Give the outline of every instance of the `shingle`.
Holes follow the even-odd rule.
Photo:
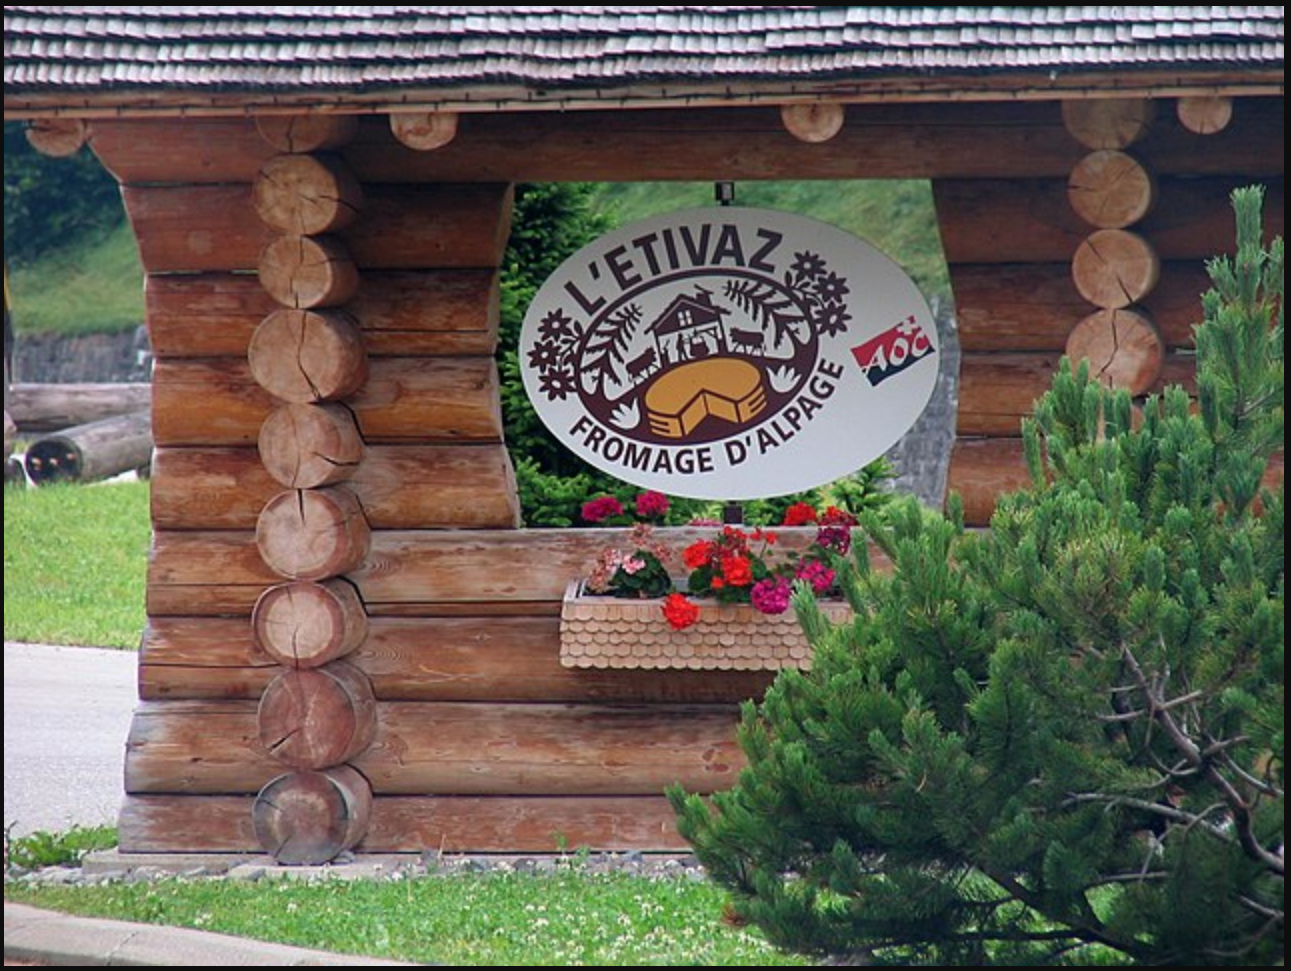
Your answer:
[[[57,7],[7,6],[5,12],[5,82],[8,93],[115,86],[127,81],[140,87],[250,89],[270,82],[283,89],[369,84],[584,83],[626,84],[647,79],[663,83],[784,77],[802,79],[979,69],[1004,72],[1064,67],[1207,67],[1222,62],[1266,69],[1283,66],[1283,7],[1075,6],[1043,7],[755,7],[751,6],[607,7]]]

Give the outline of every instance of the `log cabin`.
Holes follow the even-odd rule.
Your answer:
[[[680,848],[662,788],[674,780],[703,793],[730,785],[739,769],[735,706],[768,684],[765,671],[566,668],[559,663],[559,600],[601,538],[582,531],[523,531],[502,427],[496,366],[498,278],[516,182],[929,178],[954,292],[964,362],[949,486],[963,494],[970,523],[987,523],[997,493],[1025,480],[1018,424],[1065,352],[1088,358],[1106,382],[1140,395],[1188,376],[1205,259],[1233,243],[1228,192],[1251,181],[1268,186],[1268,231],[1282,233],[1284,144],[1283,7],[5,7],[4,118],[26,122],[31,143],[53,156],[89,147],[119,181],[146,273],[147,320],[157,360],[153,384],[153,534],[136,716],[128,739],[120,841],[124,852],[270,852],[286,863],[325,860],[344,852]]]

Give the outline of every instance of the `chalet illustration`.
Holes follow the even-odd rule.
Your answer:
[[[726,353],[729,345],[727,331],[722,319],[730,315],[730,309],[714,305],[711,292],[699,287],[693,294],[679,294],[649,327],[648,332],[653,336],[659,357],[665,367],[671,365]]]

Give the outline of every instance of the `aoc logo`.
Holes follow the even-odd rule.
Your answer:
[[[557,270],[534,299],[521,331],[520,360],[527,391],[542,419],[562,441],[591,464],[638,486],[696,498],[741,499],[779,495],[820,485],[850,473],[885,452],[918,417],[936,384],[935,329],[924,299],[902,270],[867,244],[826,224],[781,212],[717,207],[671,214],[624,227],[585,247]]]

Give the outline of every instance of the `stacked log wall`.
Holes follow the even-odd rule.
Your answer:
[[[1069,197],[1071,173],[1092,150],[1063,126],[1074,157],[1064,170],[1041,174],[1010,173],[1005,159],[993,177],[933,179],[933,188],[956,307],[962,353],[958,416],[948,487],[962,496],[969,525],[987,526],[999,493],[1029,484],[1020,439],[1021,420],[1047,388],[1076,326],[1096,310],[1073,280],[1073,259],[1096,228],[1073,208]],[[1156,331],[1163,357],[1159,373],[1138,396],[1178,383],[1190,389],[1194,375],[1192,328],[1201,320],[1201,294],[1210,287],[1204,261],[1235,247],[1230,192],[1235,188],[1257,182],[1267,186],[1266,231],[1270,238],[1284,232],[1284,152],[1255,152],[1242,137],[1282,137],[1281,99],[1238,99],[1228,127],[1206,135],[1189,130],[1178,117],[1173,98],[1158,102],[1141,136],[1123,149],[1156,177],[1155,197],[1147,211],[1129,227],[1149,243],[1160,259],[1159,278],[1130,312],[1142,315]],[[1061,112],[1051,104],[1052,120],[1061,126]]]
[[[346,660],[371,683],[378,732],[353,762],[375,791],[364,850],[551,850],[564,843],[613,848],[679,848],[662,788],[673,780],[703,792],[727,786],[739,767],[734,735],[737,703],[764,690],[766,675],[734,672],[573,671],[559,665],[559,602],[565,585],[610,538],[602,531],[516,531],[518,504],[502,437],[496,369],[498,278],[510,184],[516,181],[932,177],[960,310],[967,391],[952,487],[964,488],[964,456],[987,442],[986,489],[997,489],[1017,465],[990,443],[1013,447],[1017,419],[1043,387],[1072,326],[1088,311],[1070,282],[1070,260],[1083,234],[1066,208],[1066,176],[1087,151],[1065,131],[1057,104],[853,106],[837,137],[808,146],[787,133],[775,108],[464,116],[453,142],[429,152],[401,146],[383,118],[364,118],[333,152],[356,176],[366,200],[361,218],[333,233],[354,258],[358,288],[344,308],[357,323],[368,358],[368,380],[345,401],[365,450],[347,483],[371,529],[369,551],[346,576],[365,608],[367,635]],[[281,582],[256,547],[256,519],[282,486],[256,453],[262,427],[280,402],[256,381],[248,356],[257,327],[278,305],[255,276],[261,255],[275,235],[256,215],[253,181],[277,151],[247,119],[193,119],[178,123],[121,120],[91,125],[91,143],[123,185],[147,271],[147,314],[155,353],[153,543],[147,593],[149,621],[140,668],[141,706],[130,736],[122,847],[139,851],[255,849],[252,802],[273,773],[257,729],[256,705],[280,668],[252,636],[252,610],[266,590]],[[1219,245],[1228,186],[1256,178],[1270,183],[1281,214],[1282,99],[1240,101],[1228,131],[1206,139],[1161,120],[1140,148],[1162,177],[1157,210],[1164,270],[1147,302],[1171,348],[1166,373],[1185,373],[1191,310],[1204,283],[1200,261]]]

